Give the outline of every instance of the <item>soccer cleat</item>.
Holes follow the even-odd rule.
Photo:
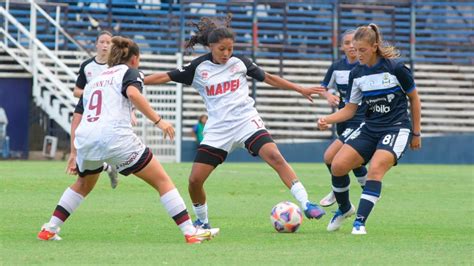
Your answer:
[[[60,228],[59,227],[55,228],[51,227],[48,222],[47,224],[42,225],[41,231],[38,234],[37,238],[40,240],[48,241],[53,240],[62,240],[62,239],[58,234],[60,230]]]
[[[332,205],[336,202],[336,199],[333,191],[332,191],[322,199],[320,201],[320,205],[324,207],[328,207]]]
[[[319,219],[324,215],[327,213],[320,207],[316,204],[309,202],[307,203],[306,204],[306,209],[304,210],[305,216],[309,219],[314,219],[312,218]]]
[[[196,230],[195,234],[191,235],[185,235],[185,239],[188,244],[198,244],[202,242],[202,241],[206,241],[211,239],[218,234],[220,230],[219,228],[207,229],[196,228]]]
[[[366,228],[364,224],[359,221],[355,221],[353,225],[352,234],[355,235],[363,235],[367,234]]]
[[[198,219],[194,221],[193,224],[196,228],[207,229],[211,229],[210,224],[208,223],[204,223],[202,222]]]
[[[107,172],[110,179],[112,189],[115,189],[117,187],[118,183],[118,175],[116,167],[112,165],[108,165],[108,167]]]
[[[333,213],[336,213],[330,221],[327,227],[327,231],[334,231],[338,230],[341,226],[344,220],[349,217],[355,214],[355,208],[351,203],[351,207],[347,212],[343,213],[339,209]]]

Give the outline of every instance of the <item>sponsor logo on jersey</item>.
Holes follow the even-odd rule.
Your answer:
[[[93,76],[92,75],[92,72],[88,71],[87,71],[86,75],[89,77]]]
[[[382,114],[389,113],[391,110],[390,106],[388,106],[381,104],[383,105],[375,105],[370,108],[373,112],[381,113]]]
[[[387,97],[387,101],[390,103],[395,97],[395,95],[393,94],[388,94]]]
[[[210,73],[206,71],[202,71],[201,74],[202,79],[205,80],[208,78],[209,74]]]
[[[227,93],[229,91],[233,92],[237,90],[238,89],[240,84],[239,79],[235,79],[235,80],[228,81],[208,86],[205,87],[207,96],[215,96]]]

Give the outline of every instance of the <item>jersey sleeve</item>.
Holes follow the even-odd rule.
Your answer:
[[[395,68],[395,75],[405,93],[409,93],[413,91],[414,90],[416,86],[415,84],[413,75],[410,69],[409,69],[402,63],[398,63]]]
[[[362,100],[362,92],[358,84],[357,80],[354,79],[354,71],[351,71],[349,75],[348,87],[348,91],[346,95],[345,103],[349,103],[358,104],[363,101]]]
[[[237,57],[243,62],[247,69],[246,75],[247,75],[261,82],[265,80],[265,71],[258,66],[248,58],[244,56],[235,56]]]
[[[327,71],[323,81],[321,84],[324,87],[330,89],[336,89],[336,86],[334,72],[334,65],[333,63]]]
[[[196,69],[199,64],[197,61],[198,60],[194,60],[192,61],[181,68],[176,69],[167,73],[171,80],[178,83],[182,83],[188,85],[192,85],[192,83],[194,79]]]
[[[129,98],[128,97],[126,93],[127,89],[130,85],[135,87],[141,92],[143,91],[144,77],[143,73],[141,72],[137,69],[129,68],[125,74],[123,78],[122,85],[122,94],[125,98]]]
[[[74,113],[77,113],[82,115],[84,111],[83,98],[82,94],[81,97],[80,97],[78,102],[75,108]]]
[[[87,83],[87,81],[85,73],[85,67],[87,63],[87,61],[82,63],[79,70],[79,74],[76,81],[75,86],[81,89],[85,89],[84,88]]]

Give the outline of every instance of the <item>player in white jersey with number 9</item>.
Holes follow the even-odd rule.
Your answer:
[[[199,243],[204,240],[208,240],[217,233],[220,229],[196,229],[192,224],[183,200],[172,181],[158,161],[154,157],[149,148],[145,146],[133,131],[131,117],[132,104],[165,133],[164,137],[168,136],[173,139],[175,133],[173,127],[155,112],[141,93],[143,88],[143,76],[138,70],[140,59],[138,46],[132,40],[118,36],[112,38],[112,46],[108,61],[110,68],[89,82],[85,88],[83,95],[84,111],[81,122],[75,132],[71,132],[71,136],[75,136],[74,146],[77,150],[77,169],[79,177],[75,183],[65,191],[58,204],[49,223],[45,224],[37,237],[42,240],[60,240],[58,234],[59,228],[70,215],[93,189],[103,168],[103,161],[115,166],[120,173],[124,175],[133,174],[142,179],[158,191],[162,203],[170,215],[182,231],[187,243]]]
[[[196,43],[210,48],[211,52],[195,59],[183,68],[165,73],[156,73],[145,78],[145,84],[160,84],[173,81],[193,86],[203,98],[209,117],[204,129],[204,137],[198,149],[189,179],[189,191],[197,218],[195,225],[205,228],[210,228],[207,209],[206,194],[204,190],[204,183],[214,169],[220,164],[224,162],[228,153],[232,152],[235,148],[244,147],[254,156],[259,156],[271,166],[277,172],[281,179],[301,205],[307,218],[320,218],[326,213],[319,206],[309,201],[307,193],[302,183],[298,181],[296,174],[284,158],[268,132],[254,105],[254,101],[249,95],[249,88],[247,82],[247,76],[266,83],[274,87],[296,91],[312,101],[311,94],[321,94],[326,90],[319,88],[304,88],[277,76],[265,72],[247,58],[233,54],[235,35],[229,27],[231,18],[229,14],[226,20],[203,18],[196,24],[198,31],[187,44],[186,48],[192,48]]]

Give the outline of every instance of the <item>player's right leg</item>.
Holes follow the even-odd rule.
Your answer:
[[[343,145],[343,142],[339,139],[335,139],[331,144],[326,150],[324,154],[324,161],[331,175],[331,164],[333,159],[337,153]],[[328,207],[332,205],[336,202],[336,199],[334,194],[332,190],[325,196],[325,197],[320,200],[320,205],[324,207]]]
[[[352,146],[345,144],[334,157],[331,168],[332,176],[332,184],[334,193],[339,207],[332,219],[330,221],[327,228],[328,231],[334,231],[339,229],[346,218],[354,214],[355,210],[349,199],[349,190],[350,180],[348,174],[355,167],[362,164],[364,160]]]
[[[188,189],[193,205],[193,209],[197,218],[194,223],[195,226],[200,228],[207,229],[211,229],[208,216],[208,209],[205,190],[204,189],[204,183],[215,168],[220,164],[224,162],[227,156],[228,152],[224,150],[207,145],[201,144],[198,148],[189,178],[189,184]]]
[[[58,234],[60,230],[60,227],[77,208],[88,194],[93,190],[97,181],[102,168],[101,163],[98,162],[94,165],[89,164],[90,169],[100,166],[94,170],[80,170],[85,169],[84,166],[78,166],[79,177],[74,184],[67,188],[61,197],[51,217],[49,222],[44,224],[38,234],[38,239],[43,240],[61,240]]]
[[[142,179],[158,191],[162,203],[171,218],[173,219],[180,229],[185,237],[186,242],[191,244],[200,243],[205,240],[209,240],[219,232],[219,228],[211,229],[203,229],[194,227],[189,215],[183,199],[170,178],[160,163],[154,157],[148,149],[145,151],[149,154],[142,155],[142,158],[148,157],[150,160],[145,159],[137,162],[136,165],[140,165],[142,169],[131,167],[137,170],[131,170],[135,175]]]

